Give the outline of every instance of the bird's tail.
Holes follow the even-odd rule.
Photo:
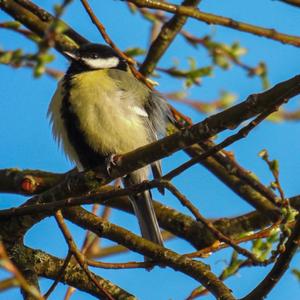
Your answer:
[[[135,214],[137,217],[139,224],[142,236],[146,239],[163,246],[163,240],[155,212],[153,206],[151,194],[148,190],[138,194],[130,197],[133,207]],[[146,171],[142,170],[139,170],[127,175],[124,181],[125,186],[139,183],[146,179],[144,175]]]
[[[163,241],[162,237],[156,216],[153,206],[151,197],[150,192],[146,191],[133,197],[131,197],[131,201],[133,205],[134,211],[138,219],[142,235],[144,238],[149,240],[160,245],[163,245]]]

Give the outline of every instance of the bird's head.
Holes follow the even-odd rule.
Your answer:
[[[121,70],[126,71],[128,70],[128,66],[125,60],[121,57],[110,47],[105,45],[99,44],[86,44],[71,52],[64,52],[67,57],[71,62],[70,71],[76,72],[103,69],[117,69]]]

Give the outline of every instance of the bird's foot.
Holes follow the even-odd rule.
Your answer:
[[[111,175],[111,172],[112,168],[116,166],[119,159],[120,159],[120,155],[114,154],[109,155],[106,159],[106,168],[108,175]]]

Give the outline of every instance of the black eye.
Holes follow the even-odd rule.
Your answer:
[[[97,54],[93,53],[92,56],[93,59],[96,59],[98,57]]]

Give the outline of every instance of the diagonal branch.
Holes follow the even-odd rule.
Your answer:
[[[72,258],[73,255],[69,250],[68,253],[64,261],[64,263],[59,272],[58,276],[57,276],[52,284],[44,295],[44,298],[47,299],[48,299],[52,292],[54,291],[58,284],[62,279],[64,273],[66,269]]]
[[[281,33],[273,29],[269,29],[234,20],[233,19],[208,13],[203,12],[198,10],[194,8],[184,6],[176,5],[170,3],[153,0],[126,0],[129,2],[133,3],[139,7],[145,7],[163,10],[172,13],[183,16],[188,16],[206,23],[219,25],[246,32],[278,41],[282,43],[290,44],[300,48],[300,37]]]
[[[73,254],[76,259],[78,263],[91,281],[95,284],[99,291],[97,296],[101,298],[102,297],[106,298],[109,300],[113,300],[115,299],[107,290],[102,287],[100,283],[88,268],[88,266],[85,260],[84,256],[78,249],[74,241],[70,232],[65,223],[64,219],[60,210],[56,212],[55,217],[57,223],[68,245],[69,249],[69,251]]]
[[[292,5],[296,7],[300,7],[300,0],[279,0],[282,2]]]
[[[205,140],[226,129],[232,129],[238,126],[242,122],[266,110],[273,106],[277,106],[284,103],[290,98],[300,93],[300,76],[297,76],[284,82],[278,84],[269,90],[259,94],[254,94],[248,97],[245,101],[230,108],[222,112],[209,117],[203,121],[188,128],[179,131],[154,143],[144,146],[124,155],[116,162],[116,166],[111,169],[111,176],[108,176],[106,170],[102,170],[97,171],[97,176],[91,171],[72,176],[52,189],[50,194],[46,194],[46,199],[44,199],[45,195],[42,194],[30,200],[26,204],[33,204],[47,202],[51,202],[52,198],[64,199],[67,197],[75,196],[93,191],[108,183],[113,179],[121,177],[135,170],[150,164],[177,151],[184,149],[202,140]],[[280,215],[279,211],[269,199],[264,198],[262,202],[250,202],[254,207],[263,212],[271,219],[277,220]]]
[[[243,138],[246,138],[249,133],[272,113],[279,109],[276,105],[273,107],[271,107],[264,111],[248,124],[237,132],[236,134],[230,136],[225,139],[220,143],[215,145],[202,154],[193,158],[185,163],[174,169],[167,174],[162,177],[165,179],[170,180],[182,173],[195,164],[199,162],[221,150],[227,147],[237,141]]]
[[[12,0],[0,0],[0,8],[17,20],[36,34],[42,38],[47,30],[53,21],[53,17],[45,11],[41,9],[35,5],[30,1],[26,0],[20,0],[16,1]],[[69,33],[73,38],[66,37],[68,36],[64,34],[56,34],[52,37],[55,44],[55,48],[58,50],[70,50],[76,47],[78,43],[82,44],[85,40],[86,43],[88,41],[82,37],[64,23],[63,23],[66,28],[65,33]],[[41,17],[43,13],[44,18]]]
[[[251,252],[247,250],[242,248],[236,244],[229,238],[222,233],[214,227],[214,225],[203,216],[202,215],[196,207],[181,193],[180,192],[175,186],[168,182],[162,182],[164,183],[164,187],[168,189],[180,202],[183,206],[187,207],[192,213],[195,216],[196,220],[204,224],[206,228],[212,232],[218,240],[229,245],[235,250],[239,253],[258,263],[258,261],[255,255]]]
[[[93,24],[95,24],[95,25],[101,34],[106,43],[112,47],[116,52],[130,64],[134,64],[134,60],[130,57],[125,54],[121,51],[107,34],[104,26],[96,16],[94,13],[87,0],[80,0],[84,8],[88,14]]]
[[[169,21],[164,24],[159,34],[155,40],[152,44],[145,59],[140,68],[140,72],[145,76],[147,76],[152,73],[154,69],[158,62],[161,58],[177,35],[181,30],[187,20],[187,16],[174,15]],[[196,7],[201,0],[184,0],[181,6]]]
[[[121,157],[117,163],[117,167],[112,169],[112,178],[119,177],[162,158],[169,156],[175,152],[186,148],[200,141],[206,140],[211,137],[227,129],[234,129],[244,121],[257,115],[264,111],[270,107],[280,105],[286,102],[292,97],[300,93],[300,75],[278,84],[263,93],[250,95],[245,101],[230,108],[224,111],[211,116],[200,122],[188,128],[183,129],[156,142],[137,149]]]
[[[266,297],[279,281],[289,267],[290,262],[297,250],[300,244],[300,215],[298,215],[296,224],[288,240],[285,245],[285,250],[279,257],[270,272],[258,286],[246,296],[240,300],[250,300],[265,299]]]
[[[121,244],[133,251],[140,253],[163,265],[168,266],[189,276],[200,282],[210,290],[212,294],[221,299],[235,299],[232,295],[230,290],[210,271],[208,266],[199,261],[193,260],[178,254],[170,250],[152,242],[139,237],[127,230],[95,216],[87,211],[79,207],[76,207],[63,210],[64,217],[70,221],[93,232],[98,235],[114,241],[119,244]],[[143,240],[143,242],[138,242],[139,240]]]

